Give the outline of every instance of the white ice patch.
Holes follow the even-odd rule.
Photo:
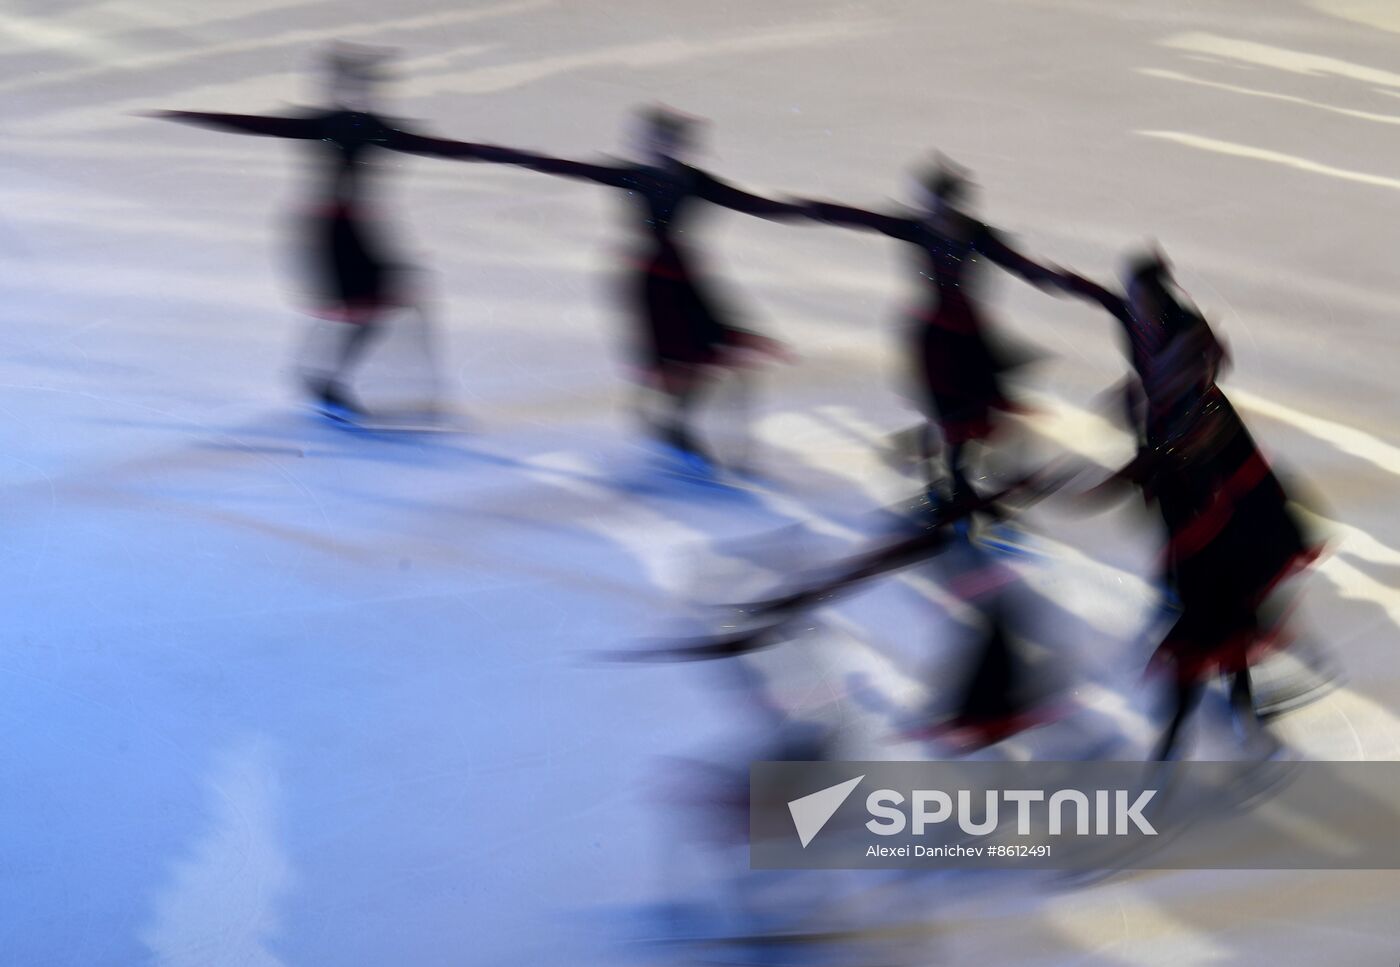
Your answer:
[[[281,967],[285,963],[267,948],[278,927],[277,904],[292,885],[291,868],[279,838],[278,815],[281,793],[272,745],[265,737],[248,735],[227,749],[219,758],[207,782],[211,827],[172,868],[170,884],[156,896],[151,924],[141,935],[155,962],[162,967],[236,963],[242,967]]]

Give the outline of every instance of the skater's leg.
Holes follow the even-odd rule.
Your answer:
[[[1232,715],[1239,737],[1244,745],[1262,749],[1264,754],[1271,755],[1281,747],[1279,741],[1265,728],[1256,708],[1251,676],[1247,666],[1234,673],[1230,689],[1230,700]]]
[[[949,442],[947,449],[947,464],[952,496],[955,502],[962,500],[970,500],[975,496],[971,483],[968,478],[966,468],[967,456],[966,451],[967,445],[966,441]]]
[[[668,398],[669,410],[663,430],[663,437],[667,443],[684,452],[708,461],[709,457],[696,439],[692,428],[695,414],[706,387],[704,377],[694,370],[675,374],[670,381]]]
[[[1152,756],[1154,761],[1166,761],[1176,753],[1181,728],[1199,703],[1203,690],[1202,683],[1194,681],[1178,681],[1175,686],[1173,715]]]
[[[308,376],[308,388],[320,402],[330,408],[356,411],[360,409],[348,385],[349,374],[360,361],[380,329],[380,315],[378,311],[363,310],[352,314],[347,314],[346,320],[336,323],[336,341],[328,371],[318,376]]]
[[[1252,683],[1248,667],[1238,670],[1232,677],[1230,692],[1230,700],[1232,712],[1243,720],[1254,721],[1257,726],[1254,710]]]
[[[377,312],[374,316],[366,315],[363,321],[348,323],[344,326],[344,333],[339,346],[332,378],[333,382],[344,383],[350,372],[363,357],[366,350],[380,330],[380,322]]]

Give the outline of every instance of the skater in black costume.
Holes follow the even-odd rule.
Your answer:
[[[957,502],[975,497],[965,456],[968,445],[992,434],[994,412],[1015,410],[1003,388],[1001,374],[1015,362],[997,346],[975,292],[981,259],[991,262],[1042,288],[1054,281],[1054,272],[1021,254],[998,232],[969,215],[966,208],[971,187],[966,175],[941,161],[921,176],[922,209],[911,213],[884,214],[826,202],[805,202],[811,216],[832,224],[876,231],[914,246],[918,249],[920,283],[927,296],[923,305],[912,312],[910,355],[917,383],[916,391],[928,421],[918,430],[923,455],[932,474],[935,425],[942,440],[949,495]]]
[[[798,217],[804,213],[801,207],[747,193],[686,162],[694,144],[696,120],[664,108],[652,108],[641,113],[640,161],[597,163],[576,161],[499,147],[491,158],[544,173],[585,180],[625,191],[634,202],[629,217],[637,231],[624,288],[636,325],[634,340],[636,366],[666,402],[662,415],[641,414],[652,432],[702,470],[711,460],[693,433],[692,416],[715,368],[742,364],[753,354],[782,355],[780,343],[737,326],[702,271],[691,239],[695,212],[708,204],[769,218]]]
[[[1281,640],[1283,627],[1266,616],[1265,603],[1279,583],[1310,563],[1317,554],[1288,505],[1288,496],[1215,379],[1229,357],[1203,317],[1176,292],[1167,262],[1157,253],[1133,259],[1125,274],[1125,295],[1118,295],[1073,273],[1062,276],[1064,289],[1102,305],[1121,324],[1136,377],[1128,405],[1141,446],[1137,459],[1116,478],[1136,482],[1157,506],[1165,526],[1164,582],[1179,602],[1179,615],[1155,654],[1153,663],[1172,667],[1175,681],[1172,716],[1153,753],[1163,761],[1177,753],[1180,729],[1199,702],[1206,683],[1217,673],[1229,678],[1231,705],[1246,739],[1267,739],[1255,711],[1249,664]]]
[[[462,160],[483,160],[492,153],[484,146],[427,136],[402,129],[372,110],[372,94],[382,76],[383,50],[341,44],[334,47],[329,58],[331,107],[285,116],[247,115],[185,111],[161,111],[151,116],[223,131],[311,142],[323,169],[317,195],[300,219],[313,299],[312,314],[339,324],[341,333],[331,370],[308,377],[308,390],[329,411],[353,414],[361,411],[347,386],[348,375],[374,337],[387,314],[416,302],[410,280],[412,267],[390,250],[377,228],[378,218],[367,196],[370,162],[379,149]]]

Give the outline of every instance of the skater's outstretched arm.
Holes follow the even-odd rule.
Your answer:
[[[834,225],[871,230],[902,240],[910,240],[917,226],[914,220],[898,216],[883,214],[830,202],[818,201],[806,201],[801,203],[809,217]]]
[[[975,246],[977,250],[1000,266],[1020,276],[1027,281],[1039,287],[1044,288],[1056,283],[1062,276],[1060,272],[1052,268],[1044,266],[1028,257],[1010,245],[1002,234],[985,226],[981,226],[975,237]]]
[[[811,214],[805,204],[768,198],[745,191],[704,172],[699,172],[698,194],[706,200],[729,209],[766,218],[781,219],[807,217]]]
[[[484,152],[480,160],[517,166],[542,173],[588,181],[612,187],[627,187],[631,172],[628,166],[583,162],[506,147],[493,145],[477,145]]]
[[[179,111],[157,111],[145,115],[152,118],[168,120],[229,132],[294,139],[313,139],[320,136],[320,128],[314,119],[309,117],[246,115],[211,112]]]
[[[1131,323],[1131,315],[1129,307],[1125,299],[1088,279],[1070,271],[1062,271],[1055,274],[1055,282],[1062,291],[1098,304],[1121,322]]]
[[[392,129],[385,144],[387,148],[411,154],[457,160],[511,163],[517,153],[509,149],[492,145],[460,141]]]

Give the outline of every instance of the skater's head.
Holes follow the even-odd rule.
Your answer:
[[[330,47],[326,62],[328,93],[332,104],[340,108],[356,111],[370,111],[373,107],[374,96],[387,74],[386,65],[392,53],[389,49],[341,42],[337,42]]]
[[[643,159],[650,163],[664,163],[672,161],[684,161],[692,154],[698,141],[699,119],[660,105],[654,105],[642,109],[639,113],[636,126],[636,147]]]
[[[971,203],[973,188],[970,171],[940,154],[921,170],[917,179],[920,204],[928,211],[935,214],[950,210],[962,210]]]
[[[1154,245],[1129,256],[1124,265],[1123,274],[1124,287],[1135,315],[1144,320],[1155,320],[1171,325],[1196,314],[1194,309],[1176,287],[1172,274],[1170,262],[1160,248]]]

